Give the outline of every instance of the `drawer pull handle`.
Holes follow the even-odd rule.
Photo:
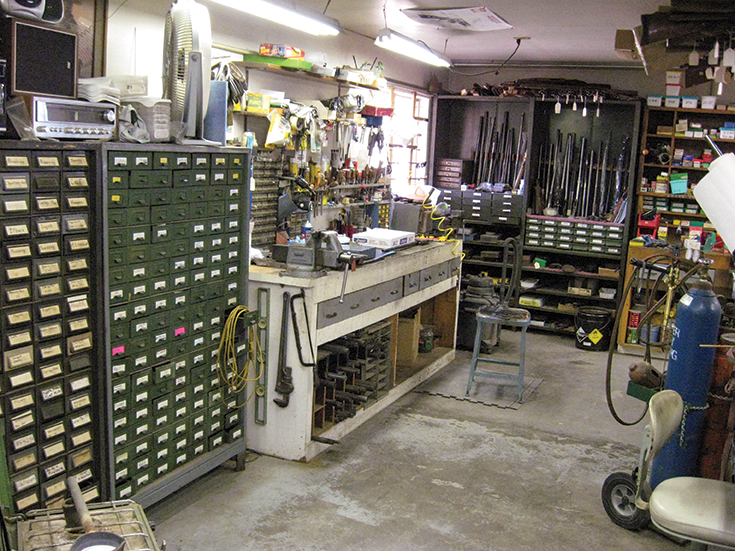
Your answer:
[[[349,307],[353,310],[359,308],[360,306],[360,304],[358,303],[356,304],[355,304]]]
[[[424,278],[424,281],[427,282],[432,280],[432,277],[430,276],[428,276]]]
[[[394,290],[390,292],[390,295],[395,295],[399,294],[399,291],[398,290]]]
[[[417,286],[417,283],[410,283],[409,286],[409,288],[412,288]]]
[[[327,314],[324,316],[328,319],[330,319],[336,317],[338,314],[335,312],[331,314]]]
[[[371,302],[378,302],[380,299],[379,295],[378,297],[373,298],[372,297]]]

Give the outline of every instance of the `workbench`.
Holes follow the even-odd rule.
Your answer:
[[[395,254],[373,263],[361,265],[347,276],[344,300],[340,302],[343,279],[343,271],[329,270],[319,277],[295,277],[288,275],[282,267],[252,266],[249,272],[249,309],[256,310],[260,301],[261,315],[267,316],[267,344],[263,345],[266,369],[265,395],[261,397],[254,392],[247,405],[247,430],[248,448],[256,452],[292,460],[309,461],[329,446],[324,441],[337,441],[404,395],[453,360],[455,355],[456,326],[460,269],[460,249],[457,243],[432,241],[397,250]],[[374,324],[387,321],[393,325],[391,358],[394,377],[392,388],[378,400],[359,410],[355,416],[341,421],[319,432],[319,442],[313,440],[314,394],[314,368],[301,365],[291,315],[285,336],[281,335],[284,292],[299,294],[303,290],[305,299],[295,302],[303,360],[308,363],[313,359],[308,342],[307,325],[313,342],[313,349]],[[413,366],[396,368],[398,313],[421,305],[421,322],[433,325],[438,336],[431,352],[421,353]],[[294,387],[287,407],[280,407],[272,401],[282,396],[275,391],[282,336],[286,341],[286,365],[291,367]]]

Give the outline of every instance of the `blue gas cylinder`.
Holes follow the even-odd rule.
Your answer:
[[[697,463],[701,433],[709,388],[715,349],[699,346],[705,344],[716,344],[722,314],[720,305],[710,283],[704,280],[697,280],[679,302],[677,308],[668,368],[664,388],[677,391],[682,397],[685,408],[685,421],[682,426],[664,446],[653,462],[650,482],[653,489],[659,483],[669,478],[683,476],[697,476]]]

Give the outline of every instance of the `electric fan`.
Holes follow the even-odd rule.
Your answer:
[[[172,133],[180,143],[205,142],[203,138],[204,121],[209,99],[211,60],[211,27],[208,9],[192,0],[177,0],[168,12],[165,25],[163,73],[163,98],[171,100],[171,111]]]

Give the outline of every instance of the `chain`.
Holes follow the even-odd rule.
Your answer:
[[[709,404],[702,406],[691,406],[685,403],[684,405],[681,422],[680,430],[679,445],[682,448],[686,448],[684,441],[685,435],[685,431],[687,416],[689,411],[699,411],[706,410],[709,406]]]

